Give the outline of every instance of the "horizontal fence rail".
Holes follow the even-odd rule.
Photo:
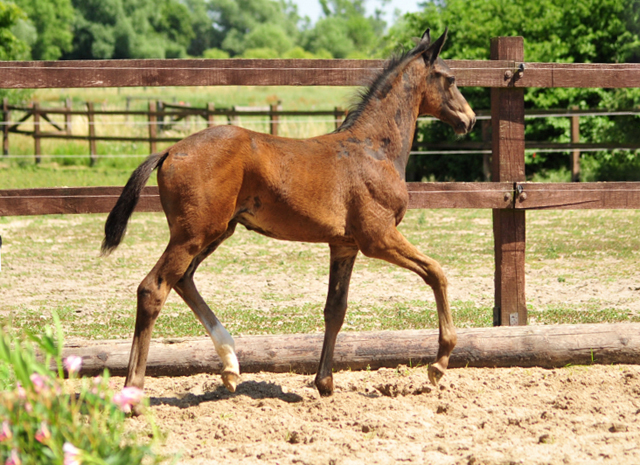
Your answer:
[[[385,61],[379,60],[236,59],[172,59],[156,60],[136,60],[4,61],[0,62],[0,88],[73,88],[106,87],[167,86],[220,86],[237,85],[270,86],[357,86],[365,84],[377,72],[383,68]],[[445,60],[455,74],[458,86],[499,87],[546,87],[619,88],[640,87],[640,64],[581,64],[541,63],[510,60]]]
[[[407,183],[410,209],[438,209],[451,208],[532,210],[543,209],[640,209],[640,183],[632,182],[586,183],[581,184],[565,183],[460,182]],[[48,188],[0,190],[0,216],[18,216],[33,215],[107,213],[111,211],[123,188],[107,186],[102,187]],[[162,212],[157,186],[148,186],[143,189],[136,211],[141,212]]]

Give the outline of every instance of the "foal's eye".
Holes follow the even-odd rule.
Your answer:
[[[447,82],[448,80],[449,85],[454,85],[455,83],[455,77],[453,76],[449,76],[451,77],[447,77]]]

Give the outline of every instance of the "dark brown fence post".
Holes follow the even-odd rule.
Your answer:
[[[94,166],[96,162],[97,154],[97,150],[95,137],[96,135],[95,131],[94,108],[94,102],[87,102],[87,113],[88,121],[89,137],[90,159],[90,166]]]
[[[279,117],[277,114],[278,109],[279,105],[279,101],[278,103],[270,105],[269,117],[270,119],[270,132],[271,134],[276,136],[278,135],[278,131]]]
[[[65,102],[65,109],[70,113],[65,113],[65,130],[67,135],[71,135],[72,133],[72,117],[71,113],[72,109],[72,100],[68,97]]]
[[[572,175],[571,178],[572,182],[580,182],[580,151],[576,149],[572,151],[571,164]],[[580,115],[572,115],[571,118],[571,143],[580,143],[580,134],[579,125]]]
[[[493,223],[495,251],[495,296],[494,325],[527,325],[527,312],[525,294],[525,210],[497,209],[493,211]],[[492,181],[497,182],[518,182],[525,181],[524,143],[524,88],[491,88],[492,163]],[[514,60],[514,71],[506,71],[505,80],[513,80],[519,76],[515,72],[518,62],[522,62],[524,58],[523,37],[500,37],[491,39],[491,60]]]
[[[39,106],[38,102],[33,102],[33,110],[34,130],[33,134],[34,140],[34,145],[35,161],[38,165],[41,161],[41,157],[40,128],[40,119]]]
[[[207,102],[206,113],[207,127],[211,127],[214,126],[214,117],[215,103],[211,102],[209,102],[208,104]]]
[[[157,122],[157,132],[163,133],[164,129],[164,119],[165,115],[164,113],[165,111],[164,102],[160,100],[156,100]]]
[[[334,111],[335,125],[335,129],[339,128],[343,121],[344,115],[344,110],[340,107],[335,107]]]
[[[156,102],[152,100],[153,101],[149,101],[149,114],[148,118],[149,122],[149,129],[150,149],[150,153],[156,153],[157,143],[156,141],[157,137],[157,123]]]
[[[11,113],[9,109],[8,99],[6,96],[3,100],[3,155],[8,157],[9,151],[9,128],[11,116]]]

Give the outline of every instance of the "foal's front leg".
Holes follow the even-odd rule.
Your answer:
[[[361,249],[364,254],[369,257],[382,259],[415,272],[432,288],[436,302],[439,325],[439,346],[436,361],[429,366],[428,372],[431,383],[436,385],[444,374],[449,362],[450,355],[457,342],[457,336],[450,309],[447,293],[447,280],[441,267],[437,261],[421,253],[396,229],[392,228],[378,236]]]
[[[347,307],[348,290],[353,268],[358,251],[356,248],[331,246],[331,260],[328,295],[324,310],[325,326],[325,334],[322,352],[318,370],[315,380],[315,385],[322,396],[331,396],[334,389],[332,372],[333,356],[336,339],[343,323]]]

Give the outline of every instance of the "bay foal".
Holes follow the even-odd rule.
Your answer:
[[[315,384],[322,396],[333,394],[332,362],[336,338],[344,319],[351,273],[358,252],[395,264],[415,272],[434,290],[439,322],[439,348],[436,360],[429,368],[430,381],[436,384],[447,368],[450,354],[457,341],[447,296],[447,282],[440,265],[414,248],[396,228],[407,210],[408,196],[404,178],[418,115],[432,115],[451,125],[457,134],[465,134],[474,126],[475,115],[455,85],[455,77],[439,56],[447,31],[432,44],[428,29],[414,49],[392,59],[361,96],[361,101],[336,132],[305,140],[295,140],[254,132],[234,126],[217,126],[195,133],[162,152],[150,156],[134,171],[106,222],[102,252],[107,254],[117,247],[124,235],[128,220],[152,171],[156,168],[161,203],[167,218],[170,234],[169,244],[157,263],[138,288],[136,323],[125,385],[143,388],[152,327],[171,289],[180,295],[205,327],[223,364],[222,377],[225,386],[233,393],[239,381],[240,372],[232,338],[202,298],[195,286],[193,276],[199,264],[233,233],[238,224],[264,235],[281,240],[329,243],[330,250],[329,290],[324,313],[326,332]]]

